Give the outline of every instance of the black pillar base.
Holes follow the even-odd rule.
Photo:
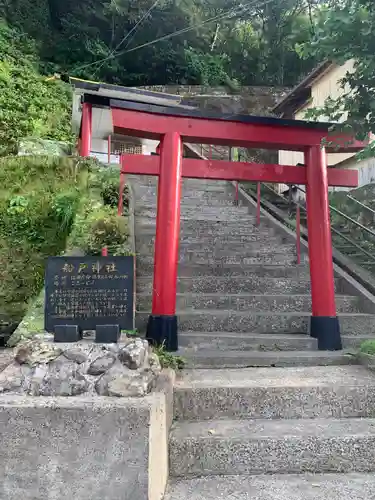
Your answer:
[[[150,343],[151,345],[160,346],[164,345],[165,349],[170,352],[176,352],[178,349],[178,335],[177,316],[168,316],[164,315],[156,316],[150,315],[148,321],[146,338]]]
[[[320,317],[312,316],[310,326],[310,336],[318,340],[318,349],[321,350],[331,351],[342,350],[342,344],[338,317]]]

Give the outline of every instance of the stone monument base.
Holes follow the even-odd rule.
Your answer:
[[[23,343],[15,348],[15,359],[0,375],[0,455],[0,473],[1,477],[0,500],[93,500],[160,500],[163,496],[168,474],[167,436],[172,419],[173,371],[161,371],[159,361],[143,339],[123,339],[119,345],[98,345],[88,341],[67,345],[55,344],[44,338]]]

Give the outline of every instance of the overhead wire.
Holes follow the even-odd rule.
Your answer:
[[[130,49],[117,52],[112,53],[104,58],[82,66],[75,69],[75,72],[99,64],[103,63],[110,59],[112,59],[124,54],[129,53],[154,44],[196,29],[201,27],[209,23],[238,15],[245,12],[252,7],[262,7],[277,0],[264,0],[259,5],[259,0],[252,1],[237,7],[232,8],[225,12],[205,20],[198,24],[181,29],[158,38]],[[121,44],[129,37],[131,33],[130,31],[122,41]],[[148,15],[147,12],[144,17]],[[140,24],[140,20],[138,24]]]
[[[245,4],[241,7],[234,8],[234,10],[226,12],[206,20],[202,23],[182,29],[159,38],[128,50],[120,51],[116,56],[117,56],[132,52],[156,43],[193,30],[198,28],[210,22],[221,20],[225,18],[235,16],[242,13],[246,12],[249,8],[254,7],[262,7],[268,4],[277,1],[275,0],[266,0],[259,4],[259,0],[255,0],[255,1]]]
[[[74,71],[78,71],[99,63],[103,64],[108,60],[114,57],[114,56],[118,50],[123,44],[130,36],[131,34],[135,32],[140,25],[149,15],[157,6],[161,0],[156,0],[153,4],[137,23],[133,27],[122,39],[114,49],[113,49],[109,55],[99,61],[95,61],[79,67]]]

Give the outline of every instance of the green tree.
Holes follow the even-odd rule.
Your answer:
[[[304,57],[317,57],[321,60],[329,60],[340,65],[349,60],[354,60],[354,70],[347,73],[341,82],[342,92],[337,99],[328,99],[322,108],[312,110],[308,116],[313,118],[328,117],[333,121],[344,123],[340,128],[356,135],[358,139],[363,140],[371,133],[375,133],[375,89],[374,85],[375,63],[375,11],[373,2],[369,0],[344,0],[337,3],[333,6],[326,6],[320,10],[314,39],[310,45],[305,45],[302,49]],[[367,149],[367,153],[375,154],[375,142]]]
[[[48,81],[37,72],[33,50],[33,43],[20,36],[16,29],[9,29],[5,24],[0,24],[0,52],[4,55],[0,63],[0,156],[17,153],[18,142],[22,139],[30,136],[42,138],[68,141],[72,140],[70,123],[71,119],[71,92],[69,86],[59,83]]]

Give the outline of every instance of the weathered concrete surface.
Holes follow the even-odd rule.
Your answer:
[[[182,422],[173,425],[170,440],[170,474],[175,476],[222,474],[300,473],[307,472],[369,472],[375,469],[375,419],[316,419],[254,420],[213,420],[206,422]]]
[[[1,486],[0,500],[62,500],[112,500],[122,498],[126,500],[160,500],[163,496],[168,475],[167,436],[171,418],[171,383],[158,385],[159,391],[142,398],[98,398],[86,397],[66,398],[40,398],[16,396],[0,396],[0,451],[2,458],[0,465]]]
[[[356,356],[347,354],[340,351],[302,351],[294,350],[277,352],[276,350],[267,352],[246,351],[240,350],[218,351],[214,348],[208,349],[185,349],[181,348],[177,353],[185,359],[185,368],[196,368],[213,369],[236,368],[263,367],[320,366],[343,365],[357,364]]]
[[[373,474],[362,474],[352,473],[350,474],[317,474],[283,475],[235,476],[225,476],[205,477],[172,481],[167,491],[165,500],[293,500],[374,500],[375,478]]]
[[[215,418],[308,418],[375,417],[375,376],[364,368],[359,366],[338,367],[257,368],[220,370],[205,370],[199,369],[186,371],[176,382],[174,397],[174,407],[175,417],[179,420],[203,420]]]

